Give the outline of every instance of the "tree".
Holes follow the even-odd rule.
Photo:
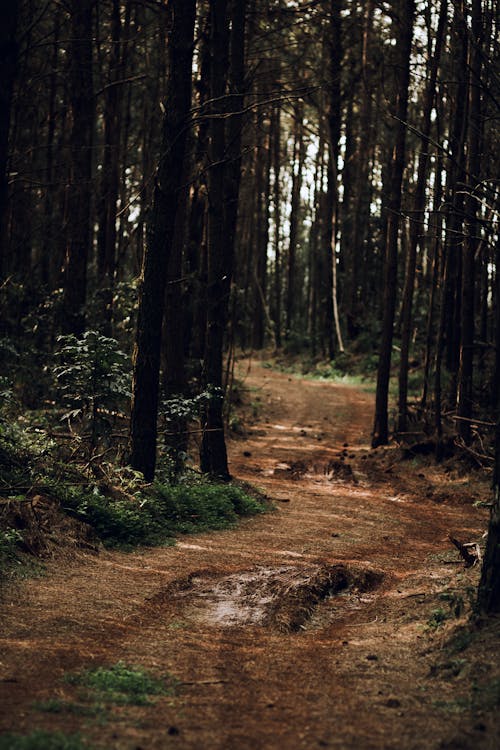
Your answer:
[[[467,193],[464,206],[466,234],[462,254],[463,275],[462,280],[460,363],[459,370],[457,403],[458,433],[466,444],[470,444],[472,437],[471,424],[473,400],[473,376],[475,313],[475,297],[476,255],[479,243],[478,202],[477,188],[481,181],[480,153],[482,136],[481,105],[481,89],[482,25],[481,0],[472,0],[472,39],[469,48],[469,64],[470,70],[468,92],[469,105],[468,110],[469,121],[467,151]]]
[[[64,313],[61,326],[64,333],[78,336],[83,333],[85,326],[85,305],[87,293],[87,264],[91,246],[92,228],[92,186],[94,127],[95,112],[93,84],[93,53],[92,48],[94,0],[71,0],[70,6],[71,22],[70,67],[70,93],[72,118],[71,131],[71,173],[68,202],[69,228],[66,252],[64,275]]]
[[[8,181],[6,172],[8,160],[8,149],[13,87],[17,67],[18,47],[16,39],[17,22],[19,11],[19,5],[17,1],[3,3],[0,12],[0,66],[2,73],[0,80],[0,279],[2,279],[4,270],[4,256],[6,248],[6,229],[5,224],[8,195]]]
[[[190,118],[192,79],[192,63],[196,0],[173,0],[171,5],[172,23],[169,38],[169,70],[160,159],[157,171],[152,211],[143,263],[141,292],[134,357],[131,418],[130,465],[144,474],[146,480],[151,481],[154,477],[156,462],[157,424],[160,366],[161,337],[168,264],[174,238],[179,192],[182,186],[184,159]]]
[[[111,12],[111,46],[109,56],[109,74],[104,93],[105,98],[104,113],[104,151],[102,167],[101,192],[98,210],[99,222],[97,237],[97,254],[99,282],[101,289],[103,326],[107,334],[111,332],[114,281],[116,261],[116,246],[117,240],[116,219],[120,177],[120,139],[121,133],[120,78],[123,78],[123,58],[121,54],[121,38],[122,32],[119,0],[113,0]]]
[[[405,432],[407,428],[408,363],[410,347],[412,313],[417,255],[417,250],[419,243],[419,236],[423,234],[423,221],[425,213],[429,146],[429,138],[431,130],[431,117],[435,98],[437,77],[445,28],[447,11],[447,0],[442,0],[440,10],[439,21],[436,34],[434,55],[430,64],[429,78],[425,94],[421,131],[422,137],[422,145],[418,161],[417,180],[413,202],[413,210],[410,216],[410,224],[407,266],[403,296],[401,349],[399,373],[398,421],[397,428],[399,432]]]
[[[500,251],[497,247],[496,254],[496,282],[495,286],[496,306],[495,318],[496,330],[496,355],[494,372],[492,380],[494,391],[494,403],[496,419],[495,438],[495,455],[493,485],[493,501],[489,523],[487,542],[483,562],[478,592],[478,609],[484,613],[500,613],[500,303]]]
[[[241,113],[244,93],[245,5],[242,0],[232,0],[230,5],[231,19],[231,35],[229,27],[228,3],[224,0],[213,0],[210,4],[210,48],[211,52],[210,91],[211,110],[209,150],[208,204],[207,320],[203,374],[204,386],[212,392],[202,415],[203,436],[200,452],[200,464],[203,472],[225,479],[229,478],[223,419],[223,362],[224,336],[228,318],[229,298],[233,270],[235,238],[240,179]]]
[[[397,71],[396,103],[393,116],[395,120],[395,135],[391,166],[390,193],[387,211],[387,232],[386,236],[383,315],[382,331],[377,378],[375,418],[372,440],[372,447],[388,443],[388,392],[390,376],[394,322],[397,290],[398,241],[401,204],[401,191],[405,161],[405,148],[407,111],[408,107],[408,92],[415,0],[401,0],[398,6],[400,22],[399,34],[395,51],[395,63]]]

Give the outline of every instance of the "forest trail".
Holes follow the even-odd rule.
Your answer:
[[[397,450],[368,450],[374,396],[358,387],[296,378],[246,362],[240,373],[254,405],[255,421],[250,433],[229,442],[231,473],[264,489],[277,507],[270,513],[243,521],[236,529],[181,538],[175,547],[140,550],[134,553],[102,552],[49,562],[44,578],[26,580],[10,591],[2,605],[2,641],[0,645],[0,731],[26,732],[34,728],[80,732],[95,746],[116,750],[209,749],[233,750],[317,748],[364,750],[421,750],[429,748],[496,748],[500,744],[495,712],[459,703],[482,678],[460,653],[452,657],[445,640],[459,621],[448,618],[448,603],[457,587],[477,586],[478,568],[465,570],[447,537],[450,533],[463,541],[478,540],[486,527],[486,511],[472,506],[486,486],[418,461],[396,461]],[[99,720],[70,710],[54,713],[38,711],[35,705],[55,698],[68,704],[75,699],[75,687],[62,681],[68,672],[121,661],[174,677],[180,682],[173,697],[159,697],[152,706],[118,706]],[[441,606],[445,623],[431,628],[432,614]],[[492,645],[478,634],[476,648],[483,652]]]

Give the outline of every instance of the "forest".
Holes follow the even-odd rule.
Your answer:
[[[182,534],[231,540],[242,559],[251,523],[263,535],[278,511],[291,537],[304,527],[298,551],[320,536],[321,505],[306,520],[293,508],[300,481],[309,504],[323,486],[353,493],[353,504],[362,485],[390,498],[413,497],[405,541],[392,550],[397,529],[378,539],[394,508],[378,509],[373,533],[366,527],[365,546],[326,557],[323,549],[292,573],[267,560],[264,546],[255,562],[271,569],[261,596],[286,601],[261,617],[264,624],[312,635],[322,606],[343,589],[365,598],[389,585],[387,570],[418,537],[431,557],[444,541],[464,569],[460,592],[445,600],[469,628],[483,629],[497,648],[500,607],[500,478],[499,9],[497,0],[11,0],[0,8],[0,602],[27,576],[34,592],[45,587],[28,573],[42,558],[62,569],[86,550],[116,564],[134,550],[151,549],[151,566],[179,575],[156,594],[150,581],[133,580],[157,604],[198,586],[195,562],[178,570],[171,543]],[[410,748],[496,747],[497,734],[475,705],[467,704],[477,735],[440,736],[442,744],[407,733],[399,744],[367,725],[366,736],[320,739],[252,734],[247,745],[233,726],[226,747],[267,747]],[[20,725],[23,731],[41,726],[33,740],[0,734],[0,748],[62,748],[48,721]],[[206,597],[218,564],[227,577],[214,588],[234,589],[230,557],[218,562],[209,553],[197,561]],[[224,746],[205,726],[203,735],[185,733],[182,748]],[[500,706],[500,674],[493,672],[494,694],[480,700],[486,713]],[[128,728],[116,743],[111,732],[103,747],[135,748]],[[220,664],[199,678],[205,687],[220,678]],[[146,747],[167,747],[166,739],[147,734]],[[286,428],[289,442],[273,442],[268,436]],[[344,560],[373,562],[370,568],[351,568]],[[408,551],[408,570],[424,564]],[[230,694],[224,688],[220,706],[229,711]],[[299,613],[307,608],[317,613],[305,622]],[[437,495],[450,501],[426,508]],[[7,719],[0,731],[19,729]],[[14,715],[23,700],[12,697]],[[184,676],[182,685],[202,684]]]

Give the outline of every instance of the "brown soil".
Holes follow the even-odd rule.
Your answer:
[[[497,748],[500,744],[498,718],[500,683],[498,622],[467,625],[467,591],[477,587],[478,565],[467,569],[448,539],[449,533],[463,542],[479,541],[487,525],[487,511],[472,504],[488,498],[488,481],[448,466],[438,468],[428,459],[402,460],[398,448],[370,451],[367,446],[373,410],[373,395],[346,385],[296,379],[255,365],[244,376],[258,414],[250,433],[229,443],[232,474],[263,489],[276,503],[272,513],[244,521],[234,530],[182,538],[175,547],[141,550],[131,554],[85,550],[49,561],[44,577],[20,582],[3,596],[0,656],[0,730],[26,733],[35,728],[82,733],[92,745],[115,749],[285,749],[325,747],[357,750],[451,748]],[[101,720],[67,710],[57,714],[40,711],[35,704],[52,699],[77,701],[77,688],[62,681],[66,673],[119,660],[178,678],[180,684],[174,697],[162,697],[147,707],[115,707]]]

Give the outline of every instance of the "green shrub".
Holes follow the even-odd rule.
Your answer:
[[[222,485],[190,480],[174,485],[155,482],[132,498],[116,499],[107,497],[96,487],[60,487],[57,491],[64,509],[92,526],[106,545],[110,547],[154,546],[171,542],[174,535],[229,527],[235,524],[239,516],[251,516],[266,510],[261,503],[233,485]]]
[[[110,429],[103,409],[117,409],[129,400],[130,388],[130,361],[128,356],[120,350],[117,340],[104,336],[97,331],[87,330],[80,339],[73,335],[61,336],[57,339],[60,347],[56,355],[60,363],[54,369],[59,397],[69,411],[62,417],[70,422],[76,419],[86,421],[90,429],[92,448],[96,445],[99,436],[106,433]]]

